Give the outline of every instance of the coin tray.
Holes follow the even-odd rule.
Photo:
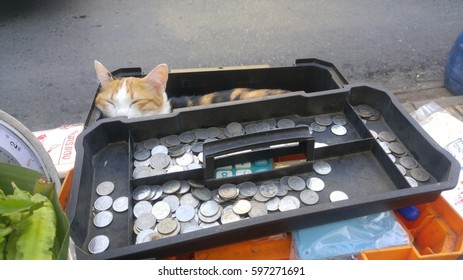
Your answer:
[[[294,92],[261,100],[241,101],[176,110],[172,113],[152,118],[130,119],[103,119],[87,128],[79,137],[76,145],[77,155],[71,193],[67,211],[71,224],[71,236],[76,246],[77,257],[83,259],[127,259],[162,258],[236,242],[289,231],[311,226],[431,201],[436,199],[442,191],[449,190],[456,186],[460,167],[457,161],[434,141],[408,114],[392,94],[366,85],[357,85],[335,90],[314,93]],[[129,211],[114,214],[113,221],[108,227],[96,228],[92,222],[94,214],[93,203],[98,197],[95,186],[104,181],[113,181],[116,189],[109,195],[114,199],[120,196],[130,196],[136,187],[146,184],[161,184],[169,180],[191,179],[208,182],[207,187],[213,189],[226,182],[237,183],[247,180],[258,182],[287,175],[298,175],[305,179],[315,174],[313,170],[313,163],[322,160],[329,163],[332,168],[331,174],[320,176],[325,181],[325,189],[318,193],[320,198],[317,204],[285,212],[273,212],[266,215],[135,245],[133,229],[134,218],[132,212],[133,200],[129,198]],[[225,127],[231,122],[247,123],[271,119],[290,118],[297,124],[309,124],[319,115],[333,116],[342,115],[348,120],[346,135],[336,136],[328,129],[321,133],[313,132],[312,137],[291,137],[297,134],[304,135],[304,128],[289,129],[288,140],[309,141],[302,149],[290,152],[306,154],[306,161],[296,168],[290,167],[267,171],[260,175],[254,174],[211,180],[208,168],[227,163],[226,159],[218,160],[200,169],[136,179],[132,179],[134,146],[139,142],[155,137],[162,137],[200,128]],[[392,132],[408,152],[431,177],[413,189],[369,130]],[[90,254],[87,247],[91,239],[98,235],[107,235],[110,240],[109,248],[102,253]],[[355,107],[361,104],[366,104],[382,112],[378,121],[365,121],[356,114]],[[219,140],[206,150],[208,155],[231,150],[220,146],[220,142],[239,149],[241,141]],[[338,189],[347,194],[350,199],[330,202],[329,193]],[[272,155],[281,156],[272,149],[263,150],[258,156]],[[311,141],[327,145],[313,149]],[[261,135],[262,143],[269,143],[268,135]],[[251,142],[258,145],[258,138],[253,137]],[[249,147],[243,141],[241,148]]]

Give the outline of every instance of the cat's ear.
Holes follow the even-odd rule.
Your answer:
[[[143,78],[146,81],[152,86],[153,86],[157,89],[164,91],[165,90],[168,78],[168,68],[166,64],[161,64],[157,66],[149,73]]]
[[[105,87],[108,83],[114,79],[110,72],[99,62],[95,60],[95,62],[94,63],[96,72],[98,79],[103,87]]]

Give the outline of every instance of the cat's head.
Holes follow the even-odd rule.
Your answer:
[[[125,116],[129,118],[158,115],[171,112],[171,107],[166,94],[165,90],[168,78],[168,68],[166,64],[161,64],[156,67],[148,74],[144,78],[132,77],[125,77],[118,79],[114,78],[108,70],[99,62],[95,60],[95,67],[96,73],[101,85],[100,90],[95,100],[95,105],[102,113],[106,117],[114,117]]]

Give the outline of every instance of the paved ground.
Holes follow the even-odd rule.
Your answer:
[[[442,88],[443,69],[448,51],[458,35],[463,29],[463,1],[440,1],[426,0],[404,1],[393,0],[349,1],[161,1],[139,0],[135,1],[85,0],[62,1],[42,0],[2,0],[0,6],[0,109],[12,114],[32,130],[54,128],[63,124],[83,122],[94,96],[97,85],[92,62],[96,58],[112,70],[123,67],[138,66],[147,71],[159,63],[168,63],[172,69],[261,64],[268,64],[272,66],[291,65],[297,58],[314,57],[333,62],[351,83],[366,82],[394,91],[404,103],[451,95]]]

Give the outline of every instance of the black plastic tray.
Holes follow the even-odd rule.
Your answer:
[[[328,62],[313,58],[295,60],[294,66],[274,67],[256,66],[236,67],[216,68],[206,69],[172,70],[169,76],[166,91],[170,97],[201,95],[213,92],[235,88],[276,89],[283,89],[293,91],[315,92],[342,88],[348,84],[346,80],[334,65]],[[120,68],[111,73],[115,77],[140,77],[145,76],[141,68]],[[95,105],[93,101],[85,122],[85,127],[93,123],[101,118],[101,114]],[[98,93],[99,87],[96,92],[95,97]]]
[[[335,90],[316,93],[295,92],[258,101],[242,101],[189,108],[154,118],[128,119],[104,119],[87,128],[78,138],[76,146],[77,155],[71,193],[67,213],[71,223],[71,236],[76,245],[77,257],[83,259],[127,259],[164,258],[198,250],[293,230],[334,221],[431,201],[437,198],[441,192],[456,187],[460,168],[458,162],[435,142],[408,114],[392,94],[366,85],[357,85]],[[206,180],[209,188],[213,189],[226,182],[238,183],[247,180],[259,181],[295,173],[305,178],[313,174],[312,164],[323,159],[331,164],[334,171],[323,177],[326,189],[319,193],[320,199],[318,204],[286,212],[269,213],[265,216],[248,219],[141,244],[134,245],[132,202],[129,198],[129,211],[115,214],[111,225],[105,228],[93,227],[93,203],[97,197],[95,189],[100,182],[108,180],[115,182],[117,187],[111,196],[115,198],[123,195],[131,197],[132,189],[143,184],[161,184],[171,179],[187,179]],[[202,169],[136,179],[132,179],[132,154],[135,144],[152,137],[161,137],[189,130],[214,126],[223,127],[232,121],[245,123],[267,119],[292,118],[297,123],[309,123],[319,114],[330,115],[343,115],[350,121],[346,126],[349,132],[343,136],[334,136],[329,130],[309,136],[304,128],[290,129],[282,135],[262,136],[262,142],[271,142],[268,137],[272,137],[276,140],[297,140],[300,149],[292,152],[306,154],[306,161],[300,165],[259,173],[222,179],[211,179],[206,170],[210,165]],[[369,131],[392,131],[408,151],[430,175],[430,180],[414,188],[410,186]],[[368,104],[382,113],[380,120],[363,123],[353,108],[360,104]],[[91,255],[87,248],[89,241],[98,234],[106,234],[112,242],[105,252]],[[330,202],[329,192],[340,189],[349,195],[349,200]],[[211,156],[231,149],[221,147],[218,141],[207,148]],[[327,146],[313,149],[313,141],[326,143]],[[239,141],[230,141],[228,147],[240,146]],[[263,149],[263,153],[276,151]]]

